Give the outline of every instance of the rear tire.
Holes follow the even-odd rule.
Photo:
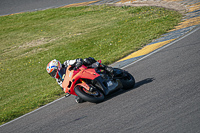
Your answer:
[[[133,76],[129,73],[127,71],[127,76],[122,79],[120,79],[121,82],[123,86],[123,89],[126,90],[133,88],[135,85],[135,80]]]
[[[88,91],[83,87],[78,85],[78,86],[75,87],[74,90],[77,95],[84,100],[89,102],[96,103],[102,102],[104,99],[104,94],[97,89],[93,91],[93,93],[88,92],[90,91],[86,92]]]

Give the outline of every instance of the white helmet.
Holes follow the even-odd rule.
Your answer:
[[[48,64],[46,69],[48,73],[49,73],[51,77],[55,78],[58,76],[56,76],[62,67],[61,63],[57,60],[55,59],[53,60],[48,63]]]

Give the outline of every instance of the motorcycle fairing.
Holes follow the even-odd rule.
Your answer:
[[[78,86],[78,85],[83,87],[89,91],[90,89],[90,87],[87,83],[83,82],[81,83],[79,83],[75,85],[75,87]]]
[[[70,85],[71,87],[72,82],[71,82],[73,78],[72,77],[73,72],[74,74],[74,70],[69,71],[70,66],[68,66],[66,71],[64,79],[62,84],[63,90],[66,94],[67,93],[72,94],[68,91],[70,90]]]
[[[113,85],[112,86],[108,86],[106,81],[104,79],[103,80],[101,76],[100,76],[96,78],[92,81],[94,85],[98,87],[100,89],[101,89],[104,94],[107,95],[111,94],[113,92],[118,90],[123,87],[121,83],[118,79],[116,81],[112,81]]]
[[[83,66],[76,70],[73,70],[69,71],[69,68],[71,68],[71,66],[68,66],[66,72],[62,85],[64,92],[67,93],[71,94],[76,95],[76,94],[73,89],[71,91],[70,88],[74,88],[74,85],[75,87],[77,81],[80,79],[89,79],[91,80],[96,79],[94,78],[101,76],[93,69],[87,69],[87,67]],[[83,82],[82,84],[84,86],[85,86]],[[86,71],[81,71],[81,70],[85,70]]]

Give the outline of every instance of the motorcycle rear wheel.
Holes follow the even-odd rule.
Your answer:
[[[89,102],[96,103],[102,102],[104,99],[104,94],[97,89],[92,92],[88,91],[83,87],[78,85],[78,86],[75,87],[74,90],[77,95],[84,100]]]

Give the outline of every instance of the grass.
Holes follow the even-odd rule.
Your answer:
[[[53,59],[57,59],[63,62],[68,59],[85,58],[90,56],[96,59],[102,59],[104,64],[109,64],[123,57],[132,52],[137,50],[171,29],[180,22],[182,16],[178,12],[156,7],[114,7],[102,5],[100,6],[91,6],[64,8],[52,9],[34,12],[29,12],[7,16],[0,17],[0,54],[1,58],[0,63],[0,86],[0,125],[44,105],[62,96],[63,93],[55,81],[46,73],[46,64]]]

